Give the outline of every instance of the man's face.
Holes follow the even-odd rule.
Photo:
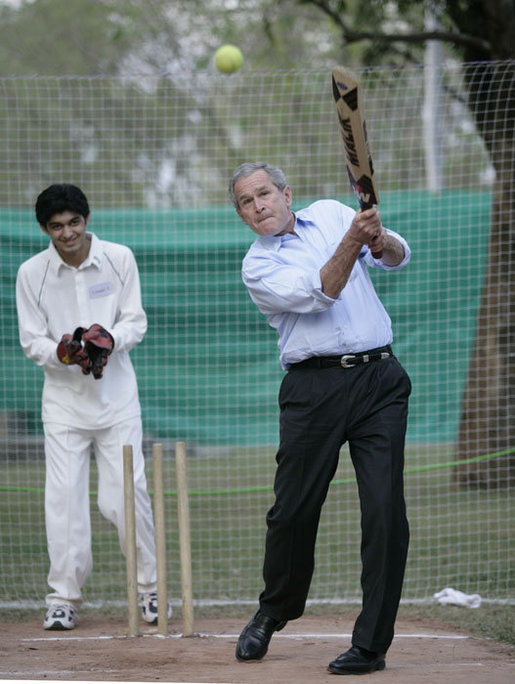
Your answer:
[[[278,236],[294,230],[294,217],[291,211],[292,195],[289,185],[281,191],[274,185],[266,171],[259,169],[250,175],[237,181],[234,187],[234,191],[238,205],[237,212],[244,223],[250,227],[252,231],[261,236]]]
[[[42,229],[49,237],[63,260],[67,263],[73,266],[79,266],[86,258],[89,252],[90,242],[86,234],[86,228],[89,222],[89,216],[85,218],[81,215],[70,211],[63,211],[65,212],[53,214],[46,225],[40,224]]]

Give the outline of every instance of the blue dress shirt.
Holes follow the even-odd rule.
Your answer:
[[[322,290],[320,270],[333,255],[357,212],[335,200],[326,199],[317,201],[296,213],[295,233],[274,237],[258,237],[247,252],[242,265],[242,277],[252,299],[279,335],[278,343],[282,368],[288,369],[291,364],[313,356],[331,356],[368,350],[390,344],[393,338],[391,321],[374,288],[366,266],[389,270],[400,269],[410,261],[411,251],[406,241],[395,232],[388,230],[404,247],[404,258],[399,265],[392,267],[373,257],[367,245],[363,247],[344,288],[336,299],[326,296]]]

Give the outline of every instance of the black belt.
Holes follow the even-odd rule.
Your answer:
[[[358,353],[350,353],[340,356],[316,357],[312,357],[299,362],[291,364],[290,369],[303,368],[301,367],[324,368],[338,366],[345,368],[350,368],[373,361],[382,360],[392,356],[393,352],[390,345]]]

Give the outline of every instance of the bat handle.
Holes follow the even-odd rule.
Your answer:
[[[376,251],[372,251],[371,249],[372,256],[377,259],[378,259],[382,258],[383,252],[382,248],[381,250]],[[360,207],[363,211],[364,210],[372,208],[373,205],[365,202],[360,202]]]

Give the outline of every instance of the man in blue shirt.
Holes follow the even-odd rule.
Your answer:
[[[393,354],[391,321],[375,291],[367,268],[400,269],[410,261],[410,247],[400,235],[383,227],[377,207],[357,212],[334,200],[320,200],[295,213],[291,210],[292,192],[281,170],[264,162],[245,162],[234,171],[228,189],[238,215],[258,236],[243,260],[242,276],[251,298],[277,332],[281,365],[287,372],[280,387],[280,439],[274,488],[276,499],[267,516],[267,533],[263,573],[265,587],[259,598],[259,609],[242,632],[235,653],[239,661],[259,660],[265,656],[272,634],[303,614],[314,567],[315,543],[321,510],[344,443],[348,442],[357,480],[361,506],[363,603],[353,631],[351,648],[329,664],[328,670],[337,674],[358,674],[385,669],[385,654],[393,639],[394,624],[400,599],[409,540],[403,488],[404,444],[411,384],[408,376]]]

